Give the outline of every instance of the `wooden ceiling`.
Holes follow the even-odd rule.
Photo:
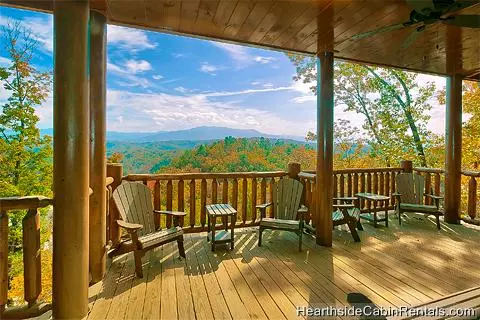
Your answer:
[[[410,27],[357,40],[351,40],[350,36],[384,26],[407,21],[412,8],[407,5],[404,0],[387,0],[383,1],[363,0],[91,0],[91,6],[107,15],[109,23],[208,38],[289,51],[312,54],[326,50],[333,50],[336,58],[382,66],[392,66],[422,72],[445,75],[459,72],[469,79],[480,79],[480,29],[463,28],[437,23],[428,25],[426,29],[410,47],[403,49],[401,45],[416,27]],[[0,0],[1,4],[51,12],[54,2],[46,0]],[[464,14],[480,14],[480,3],[457,12]]]

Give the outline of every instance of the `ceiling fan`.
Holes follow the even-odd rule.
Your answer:
[[[480,3],[480,0],[404,0],[413,10],[410,13],[409,20],[405,22],[387,26],[357,34],[351,37],[350,40],[358,40],[378,34],[415,26],[413,32],[406,38],[401,47],[406,48],[413,44],[419,35],[425,30],[427,26],[438,22],[451,25],[468,28],[480,28],[480,15],[454,15],[455,12],[473,5]]]

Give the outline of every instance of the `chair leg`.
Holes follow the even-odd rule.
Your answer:
[[[356,226],[359,231],[364,231],[364,229],[360,221],[360,220],[359,218],[356,222]]]
[[[259,235],[258,244],[259,248],[261,246],[262,238],[263,229],[261,226],[259,229]]]
[[[398,215],[399,225],[401,225],[401,214],[402,214],[400,210],[397,211]]]
[[[440,217],[439,215],[436,215],[436,219],[437,229],[440,230],[441,230]]]
[[[298,233],[299,241],[299,252],[303,251],[302,250],[302,239],[303,233],[301,229]]]
[[[356,222],[354,221],[349,221],[347,224],[350,230],[352,236],[355,242],[360,242],[361,240],[359,236],[355,227],[356,226]]]
[[[134,251],[135,269],[136,274],[139,278],[143,278],[142,262],[141,259],[143,255],[143,250],[136,250]]]
[[[177,239],[177,243],[179,252],[179,255],[184,258],[186,257],[184,247],[184,240],[182,236],[181,238]]]

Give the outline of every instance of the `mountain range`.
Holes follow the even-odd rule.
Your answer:
[[[145,132],[123,132],[107,131],[107,141],[143,142],[174,141],[182,141],[187,140],[191,141],[202,140],[219,140],[229,136],[237,138],[251,138],[262,137],[270,139],[278,139],[293,140],[301,142],[305,142],[305,138],[300,136],[280,135],[274,135],[258,132],[260,131],[249,129],[237,129],[225,127],[207,126],[203,126],[190,129],[171,131]],[[42,135],[53,135],[53,129],[49,129],[41,129],[40,131]]]

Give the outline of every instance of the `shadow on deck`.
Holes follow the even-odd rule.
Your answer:
[[[265,231],[263,247],[257,247],[258,236],[255,228],[247,228],[236,231],[235,249],[231,251],[225,247],[218,246],[216,253],[211,252],[204,233],[186,235],[185,240],[187,259],[180,259],[175,244],[169,244],[151,251],[144,258],[144,279],[135,278],[133,253],[118,257],[111,263],[105,281],[90,288],[90,308],[89,319],[175,319],[188,319],[269,318],[273,319],[296,318],[296,306],[348,306],[347,293],[358,292],[364,294],[378,306],[403,306],[414,305],[478,285],[480,281],[480,253],[478,246],[480,239],[480,228],[460,225],[447,225],[442,223],[442,230],[437,232],[434,221],[420,216],[410,216],[400,228],[393,216],[389,228],[380,227],[376,229],[369,223],[363,223],[365,231],[359,233],[363,242],[356,244],[345,230],[335,230],[333,248],[326,248],[315,245],[314,239],[309,236],[304,237],[304,252],[298,253],[296,235],[283,232]]]

